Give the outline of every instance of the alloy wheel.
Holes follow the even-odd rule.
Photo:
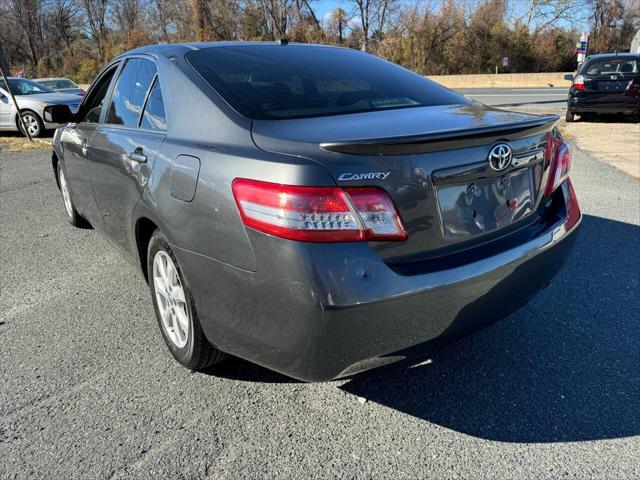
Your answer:
[[[22,115],[23,120],[29,134],[33,137],[38,136],[40,129],[40,125],[38,120],[35,115],[30,113],[27,113]]]
[[[73,207],[70,196],[67,183],[62,169],[60,169],[59,179],[60,183],[60,187],[65,207],[67,213],[70,218],[74,217],[73,216]]]
[[[162,326],[168,338],[179,348],[183,348],[187,343],[191,322],[189,310],[187,306],[185,292],[176,267],[170,256],[165,251],[158,251],[154,257],[153,266],[153,278],[156,301],[161,320]]]

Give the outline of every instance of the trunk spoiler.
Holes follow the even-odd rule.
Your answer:
[[[545,115],[536,118],[482,127],[440,131],[412,136],[373,139],[353,140],[345,142],[321,143],[320,145],[323,149],[335,152],[359,155],[404,155],[471,147],[493,143],[499,140],[506,140],[510,141],[551,130],[559,119],[558,115]]]

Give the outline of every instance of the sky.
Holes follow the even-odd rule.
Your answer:
[[[343,5],[343,2],[336,0],[318,0],[311,3],[318,18],[323,18],[334,10],[340,6],[348,10],[349,6]]]
[[[315,12],[318,19],[326,19],[331,12],[336,8],[342,6],[348,13],[355,13],[355,8],[353,3],[346,2],[345,0],[313,0],[311,4]],[[581,19],[576,18],[570,25],[568,22],[559,21],[558,25],[568,28],[573,26],[579,29],[587,27],[584,23],[585,18]],[[529,3],[525,0],[515,0],[508,3],[513,10],[516,14],[519,8]],[[410,4],[418,0],[396,0],[400,4]],[[573,0],[576,4],[576,8],[579,8],[580,0]]]

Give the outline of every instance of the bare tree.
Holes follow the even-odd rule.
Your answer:
[[[95,43],[101,61],[106,60],[107,56],[109,30],[107,24],[107,15],[110,9],[110,4],[111,0],[81,0],[84,11],[88,29],[91,37]]]
[[[273,39],[286,38],[290,18],[295,0],[257,0],[264,14],[268,30],[270,35]]]
[[[390,10],[396,0],[346,0],[355,7],[356,12],[362,31],[362,38],[361,49],[364,51],[369,51],[369,42],[371,33],[374,29],[383,30]]]
[[[55,0],[51,5],[47,17],[47,23],[54,31],[67,50],[72,47],[72,43],[76,38],[76,26],[78,22],[78,15],[79,9],[74,0]]]
[[[209,0],[190,0],[190,5],[193,16],[193,29],[197,40],[199,41],[212,40],[213,32],[214,27],[213,22],[213,16]]]
[[[640,27],[640,0],[592,0],[592,14],[590,18],[591,28],[591,48],[593,52],[611,52],[628,51],[634,34]]]
[[[127,36],[137,28],[141,28],[144,21],[144,13],[143,6],[139,0],[120,0],[113,2],[112,11],[116,26],[120,32]]]
[[[20,37],[17,45],[25,54],[34,71],[37,70],[40,60],[44,56],[46,45],[44,37],[43,0],[11,0],[7,2],[8,20],[19,33]]]
[[[341,45],[344,43],[346,32],[348,30],[348,26],[350,18],[345,10],[341,8],[336,8],[330,15],[328,21],[327,29],[330,36],[336,38],[338,44]]]
[[[541,32],[562,22],[576,21],[577,17],[582,15],[585,10],[582,6],[584,3],[579,0],[526,0],[516,3],[520,7],[519,14],[513,15],[513,22],[522,26],[536,35]]]

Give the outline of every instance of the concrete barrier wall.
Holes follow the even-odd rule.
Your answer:
[[[449,88],[455,89],[468,88],[540,88],[552,86],[557,87],[569,87],[571,83],[563,78],[565,74],[574,72],[554,72],[552,73],[510,73],[488,74],[452,75],[430,76],[427,77]]]
[[[558,72],[551,73],[508,73],[488,74],[453,75],[427,76],[431,79],[449,88],[455,89],[470,88],[545,88],[551,85],[555,87],[569,87],[571,83],[563,78],[566,73]],[[90,84],[80,84],[82,88],[87,89]]]

